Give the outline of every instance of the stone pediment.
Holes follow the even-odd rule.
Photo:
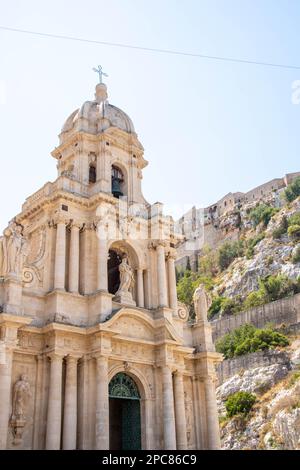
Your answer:
[[[106,330],[110,330],[124,337],[133,338],[139,340],[148,341],[153,342],[155,335],[155,328],[154,321],[143,313],[137,310],[129,308],[122,308],[109,320],[103,325]]]
[[[174,330],[171,325],[166,324],[162,325],[161,320],[154,320],[144,313],[136,309],[126,307],[121,309],[112,317],[108,321],[101,325],[103,330],[110,331],[115,334],[127,338],[155,343],[162,341],[173,341],[177,343],[181,341]]]

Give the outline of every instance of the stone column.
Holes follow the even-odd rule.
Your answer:
[[[37,367],[36,376],[36,395],[35,400],[34,423],[33,446],[33,450],[40,449],[40,440],[41,434],[40,430],[41,418],[42,394],[43,380],[43,371],[44,355],[36,355],[36,369]]]
[[[64,409],[63,432],[63,450],[71,450],[76,449],[77,425],[77,357],[68,356],[66,360],[66,370],[65,393]]]
[[[78,442],[77,447],[81,450],[85,450],[91,448],[89,440],[89,400],[89,358],[85,355],[80,361],[79,366],[78,389],[79,394],[78,395]]]
[[[9,419],[10,402],[11,394],[11,383],[12,363],[13,351],[6,348],[5,355],[5,363],[0,365],[0,450],[6,449]]]
[[[43,285],[46,292],[53,291],[54,281],[55,257],[56,232],[55,227],[54,221],[50,220],[48,223],[48,226],[46,230],[46,244],[48,252],[47,260],[46,258],[45,263],[44,270]]]
[[[69,265],[69,291],[73,293],[78,293],[79,289],[79,232],[80,226],[77,224],[72,224],[71,227],[70,248]]]
[[[176,450],[176,438],[175,423],[174,406],[173,387],[172,372],[168,366],[164,366],[162,369],[163,395],[163,416],[164,438],[164,450]]]
[[[137,269],[137,303],[138,307],[144,308],[144,290],[143,273],[143,269],[139,269],[141,268]]]
[[[49,393],[48,400],[47,423],[46,430],[46,450],[60,450],[61,430],[61,418],[62,386],[62,362],[63,356],[54,353],[50,355],[51,364],[50,369]]]
[[[102,224],[99,224],[96,233],[98,241],[97,246],[98,246],[97,257],[97,291],[107,291],[108,289],[107,263],[108,256],[107,243],[106,235],[105,230]]]
[[[95,437],[95,449],[100,450],[109,450],[109,407],[108,384],[108,361],[107,357],[103,356],[96,357],[96,414]]]
[[[158,244],[156,249],[157,253],[157,271],[158,291],[159,307],[167,307],[168,305],[168,299],[167,284],[166,273],[165,256],[164,243],[162,242]]]
[[[176,313],[177,311],[177,291],[176,282],[175,261],[175,254],[171,251],[168,256],[167,262],[168,266],[168,276],[169,292],[170,308],[172,308]]]
[[[150,270],[148,269],[147,268],[144,272],[144,303],[146,308],[150,309],[152,305],[151,304],[151,298],[150,294],[151,290],[150,285]]]
[[[199,395],[198,378],[193,376],[192,380],[193,398],[193,404],[195,419],[196,449],[201,450],[205,449],[204,448],[203,429],[203,422],[207,423],[206,422],[206,410],[204,410],[204,416],[202,415],[200,411]]]
[[[65,274],[66,252],[66,226],[64,221],[59,220],[57,224],[56,243],[55,262],[54,285],[54,289],[60,289],[65,290]]]
[[[220,436],[218,416],[215,388],[214,382],[211,377],[204,378],[205,398],[206,407],[207,427],[207,442],[209,450],[213,450],[220,449]]]
[[[185,450],[188,448],[187,441],[187,432],[185,406],[184,393],[184,389],[183,376],[181,372],[176,372],[174,379],[174,385],[175,407],[176,430],[177,444],[177,450]]]

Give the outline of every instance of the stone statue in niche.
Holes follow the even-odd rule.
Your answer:
[[[126,254],[122,259],[122,260],[119,266],[120,280],[120,284],[117,292],[116,292],[114,300],[121,303],[128,305],[136,305],[132,298],[132,295],[130,291],[131,287],[133,287],[134,283],[134,273],[128,262]]]
[[[205,288],[203,284],[200,284],[198,288],[195,291],[193,297],[195,313],[196,322],[205,321],[207,321],[207,316],[208,310],[211,305],[212,301],[210,295],[207,293]]]
[[[121,264],[119,265],[120,279],[120,285],[118,291],[119,292],[128,292],[131,287],[134,283],[133,271],[130,266],[129,266],[127,257],[125,255],[122,260]]]
[[[12,418],[19,419],[25,419],[25,412],[27,405],[28,398],[31,396],[30,388],[30,384],[29,384],[27,375],[22,374],[19,379],[15,384],[13,390],[13,397]]]
[[[185,410],[186,416],[186,426],[187,438],[188,444],[189,444],[191,440],[192,428],[192,402],[188,395],[186,391],[185,390],[184,395]]]
[[[20,444],[22,441],[22,437],[24,429],[26,422],[26,409],[28,404],[28,400],[31,395],[30,385],[26,374],[22,374],[15,384],[13,388],[12,410],[11,423],[14,439],[13,443],[16,445]]]
[[[27,241],[23,235],[23,227],[17,223],[13,222],[9,227],[4,230],[4,235],[1,240],[0,261],[0,273],[3,277],[8,274],[14,274],[18,275],[21,273],[22,267],[24,263],[24,259],[27,255],[27,251],[28,246]]]

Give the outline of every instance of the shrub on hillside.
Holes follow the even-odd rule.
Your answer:
[[[290,225],[288,229],[288,234],[291,239],[298,240],[300,239],[300,225],[296,224],[294,225]]]
[[[240,256],[243,256],[244,252],[244,245],[242,241],[240,241],[228,242],[230,241],[226,242],[219,248],[218,253],[218,263],[221,270],[222,271],[228,268],[230,264],[231,264],[233,260]]]
[[[215,316],[219,314],[223,316],[224,315],[231,315],[237,313],[242,310],[243,306],[242,300],[240,296],[236,296],[232,298],[224,297],[220,296],[216,296],[212,301],[212,303],[208,311],[208,319],[212,319]]]
[[[293,214],[288,220],[288,224],[289,226],[294,225],[300,225],[300,212],[297,212]]]
[[[208,311],[208,319],[210,319],[214,317],[216,315],[220,313],[222,306],[223,300],[224,302],[224,297],[219,296],[215,296],[217,297],[213,298],[212,303]]]
[[[228,397],[225,403],[226,413],[227,411],[227,417],[232,417],[239,414],[246,415],[250,412],[256,400],[256,396],[248,392],[242,391],[238,391]]]
[[[199,258],[199,273],[204,276],[213,277],[218,273],[218,263],[216,251],[207,246],[204,246],[202,250],[201,254]]]
[[[272,349],[278,346],[284,347],[289,344],[287,337],[271,328],[270,326],[263,329],[259,329],[249,324],[245,324],[220,338],[216,343],[216,350],[224,355],[226,359],[262,350]]]
[[[254,291],[249,294],[248,295],[244,301],[244,302],[243,306],[245,310],[259,306],[264,304],[265,302],[264,296],[263,296],[261,291],[257,290],[259,291]]]
[[[204,284],[207,290],[211,290],[213,286],[213,282],[212,282],[211,278],[202,276],[197,273],[192,272],[186,269],[183,276],[178,280],[177,287],[177,295],[179,300],[185,304],[186,304],[189,309],[191,318],[194,318],[194,312],[193,295],[195,290],[201,283]]]
[[[287,233],[288,227],[288,220],[286,216],[283,216],[281,221],[279,227],[272,232],[272,235],[273,239],[280,239],[280,237]]]
[[[290,184],[289,184],[284,193],[286,201],[289,202],[291,202],[297,198],[299,195],[300,197],[300,177],[298,177]]]
[[[272,207],[265,204],[261,204],[251,210],[249,214],[249,217],[255,227],[261,223],[262,223],[266,228],[268,224],[273,215],[278,212],[278,209]]]
[[[265,232],[262,232],[255,237],[251,239],[247,240],[246,247],[246,255],[247,259],[251,259],[253,257],[254,253],[254,249],[257,244],[262,240],[265,238]]]
[[[294,295],[300,291],[300,284],[299,280],[295,281],[282,274],[279,274],[274,276],[270,275],[264,278],[260,279],[259,284],[259,291],[258,291],[264,300],[264,303],[275,301],[280,299]]]
[[[292,258],[292,262],[295,263],[293,264],[300,263],[300,244],[296,249],[296,250]]]

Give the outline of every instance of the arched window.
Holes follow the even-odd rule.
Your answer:
[[[118,198],[123,195],[122,184],[123,186],[124,179],[122,171],[117,167],[116,166],[112,166],[111,174],[112,184],[112,193],[114,197]]]
[[[94,165],[90,165],[89,168],[89,183],[95,183],[96,181],[96,169]]]

